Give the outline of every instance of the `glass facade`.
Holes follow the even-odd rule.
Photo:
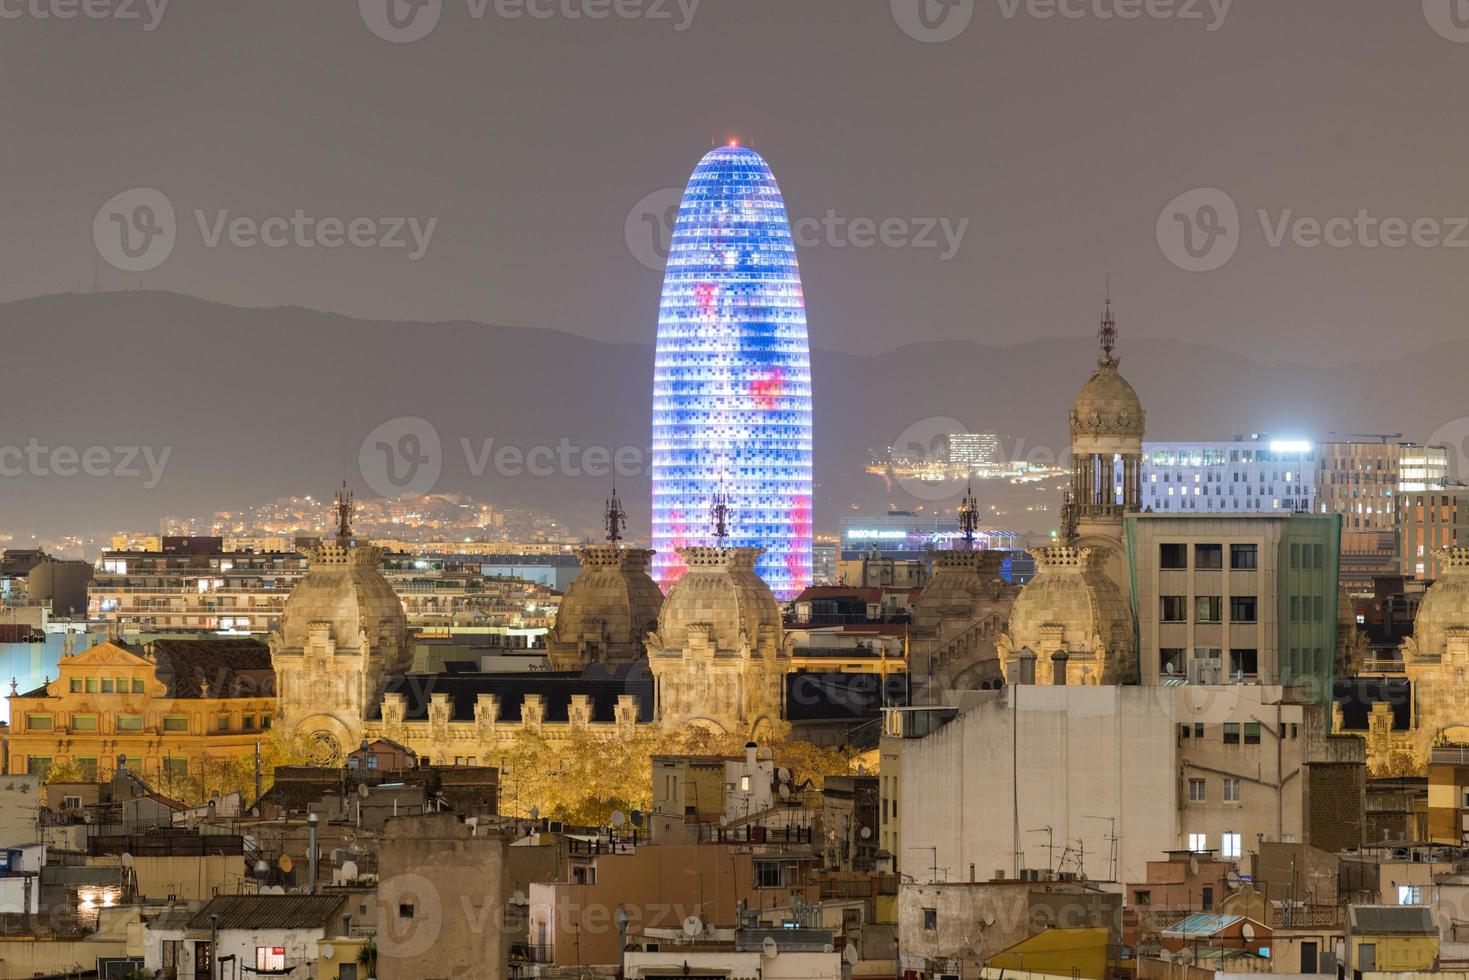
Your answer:
[[[655,365],[652,446],[652,537],[654,578],[666,588],[686,570],[676,548],[714,544],[711,510],[717,496],[726,495],[729,509],[727,547],[764,547],[755,569],[780,599],[793,598],[812,580],[812,413],[810,361],[802,289],[790,225],[778,185],[765,161],[750,148],[733,145],[714,149],[699,162],[685,190],[671,240],[660,306]]]

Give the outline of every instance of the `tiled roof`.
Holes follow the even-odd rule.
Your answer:
[[[300,929],[331,928],[337,925],[339,917],[346,904],[346,895],[270,895],[258,894],[215,897],[189,920],[188,927],[192,930],[211,928],[213,916],[219,916],[217,926],[219,930],[240,929]]]
[[[907,702],[906,676],[901,674],[889,675],[885,684],[882,677],[874,673],[802,672],[786,675],[786,717],[792,721],[856,720],[874,716],[885,706],[901,705]]]
[[[1369,935],[1397,934],[1402,935],[1437,935],[1438,930],[1433,921],[1430,909],[1426,906],[1352,906],[1349,911],[1351,930],[1354,934]]]
[[[170,696],[176,698],[200,698],[207,683],[209,697],[250,697],[271,695],[274,690],[274,677],[268,646],[259,640],[247,638],[211,638],[207,639],[161,639],[153,641],[148,648],[156,660],[158,678],[168,686]]]

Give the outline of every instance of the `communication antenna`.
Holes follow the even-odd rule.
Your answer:
[[[626,525],[626,513],[617,494],[614,479],[610,497],[606,500],[604,519],[604,526],[607,542],[615,546],[621,541]]]
[[[972,491],[972,476],[966,483],[966,492],[959,509],[959,523],[965,550],[973,550],[978,523],[978,505]]]
[[[1119,842],[1120,838],[1116,835],[1116,816],[1109,816],[1087,815],[1084,819],[1103,820],[1109,821],[1109,830],[1102,838],[1109,843],[1109,881],[1116,881],[1117,873]]]
[[[712,531],[717,547],[723,548],[729,535],[729,525],[730,509],[727,494],[722,491],[714,496],[711,508]]]
[[[1117,327],[1111,311],[1110,288],[1110,275],[1108,274],[1106,284],[1104,314],[1099,326],[1098,336],[1103,353],[1103,363],[1109,365],[1115,365],[1117,361],[1113,354],[1117,339]]]
[[[1046,825],[1041,828],[1033,829],[1027,832],[1034,833],[1043,833],[1047,834],[1048,841],[1046,847],[1048,854],[1048,862],[1047,871],[1055,870],[1054,859],[1054,840],[1053,829],[1051,825]]]
[[[334,510],[336,514],[338,527],[337,534],[338,540],[345,543],[351,539],[351,521],[353,510],[353,496],[344,479],[335,499]]]

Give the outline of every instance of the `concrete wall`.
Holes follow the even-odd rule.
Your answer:
[[[1008,688],[1003,699],[980,704],[928,737],[901,741],[898,803],[903,832],[899,866],[922,882],[933,877],[936,863],[940,880],[969,880],[972,864],[976,880],[989,880],[999,870],[1004,877],[1015,877],[1017,841],[1024,868],[1047,867],[1046,835],[1030,832],[1049,825],[1057,846],[1053,859],[1066,870],[1076,870],[1076,853],[1062,855],[1068,841],[1084,842],[1088,876],[1107,879],[1113,826],[1106,817],[1114,817],[1119,853],[1117,876],[1124,881],[1144,880],[1147,862],[1180,845],[1177,735],[1172,715],[1173,688],[1029,686]]]
[[[39,841],[38,812],[41,805],[41,785],[39,777],[27,775],[8,775],[0,779],[0,847],[16,846]]]
[[[1008,688],[1001,698],[979,703],[927,738],[902,740],[898,800],[903,823],[901,868],[917,878],[955,881],[1015,877],[1018,849],[1022,868],[1084,873],[1095,881],[1113,878],[1110,834],[1117,835],[1116,881],[1146,881],[1147,862],[1188,846],[1191,834],[1202,835],[1203,847],[1244,866],[1259,840],[1308,838],[1305,807],[1308,761],[1330,741],[1310,734],[1321,725],[1321,709],[1279,704],[1281,687],[1252,685],[1137,687],[1027,685]],[[1188,800],[1188,779],[1204,781],[1205,799]],[[1239,855],[1223,854],[1225,833],[1238,835]],[[1238,780],[1239,800],[1224,800],[1224,780]],[[1247,743],[1246,724],[1260,725],[1259,743]],[[1237,741],[1225,741],[1225,724],[1238,733]]]
[[[171,895],[182,901],[208,901],[217,894],[232,894],[238,890],[238,884],[245,871],[244,858],[238,855],[160,857],[134,856],[134,866],[138,893],[151,898],[164,899]],[[110,868],[119,867],[117,854],[85,858],[87,867]]]
[[[377,921],[379,958],[378,975],[381,980],[419,980],[449,976],[471,980],[503,980],[507,971],[508,941],[504,920],[509,892],[504,840],[476,832],[448,813],[395,818],[387,822],[380,847]]]

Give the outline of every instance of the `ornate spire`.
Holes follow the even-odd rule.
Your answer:
[[[972,479],[966,482],[966,493],[959,508],[959,526],[963,536],[965,550],[972,550],[974,546],[975,536],[978,525],[978,508],[977,501],[972,492]]]
[[[722,491],[714,496],[711,509],[712,532],[716,547],[723,548],[729,535],[729,524],[730,511],[727,494]]]
[[[1108,366],[1115,366],[1118,361],[1113,352],[1116,344],[1117,336],[1117,327],[1111,311],[1110,288],[1110,277],[1108,277],[1104,307],[1104,313],[1099,328],[1098,335],[1103,354],[1099,363]]]
[[[615,548],[622,539],[622,533],[626,525],[626,514],[618,497],[614,481],[610,496],[606,501],[604,515],[604,528],[606,532],[605,540]]]
[[[338,540],[343,543],[350,541],[352,535],[351,526],[351,520],[353,512],[353,497],[344,478],[342,485],[335,498],[334,511],[336,515],[338,527],[337,534]]]

